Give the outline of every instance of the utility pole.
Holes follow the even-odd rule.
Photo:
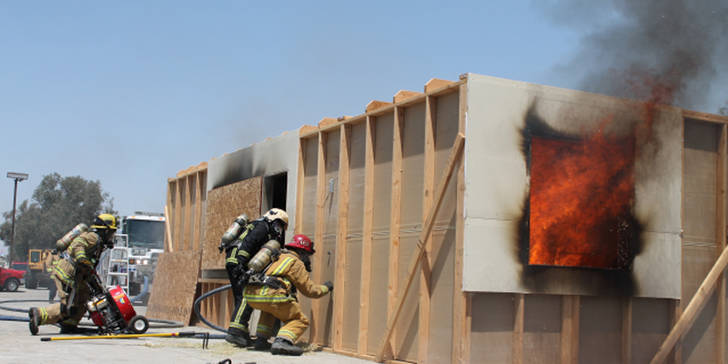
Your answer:
[[[8,258],[11,264],[12,263],[13,257],[12,253],[13,253],[14,240],[15,224],[16,204],[17,196],[17,188],[19,182],[27,179],[29,175],[25,173],[9,172],[7,174],[7,178],[14,179],[14,187],[13,202],[12,219],[11,230],[8,254]]]

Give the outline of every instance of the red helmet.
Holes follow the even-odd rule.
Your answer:
[[[293,236],[291,241],[285,244],[285,247],[301,249],[311,254],[315,253],[314,246],[314,242],[304,234],[297,234]]]

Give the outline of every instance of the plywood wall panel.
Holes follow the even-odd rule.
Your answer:
[[[385,236],[374,236],[372,240],[372,257],[371,284],[370,295],[367,299],[369,300],[369,336],[367,348],[367,354],[375,355],[379,349],[385,332],[387,319],[387,309],[386,305],[387,299],[388,266],[389,246],[389,238],[386,234]]]
[[[154,288],[151,293],[146,316],[152,318],[177,321],[181,322],[185,325],[189,324],[190,320],[200,266],[200,251],[176,251],[174,252],[166,252],[160,255],[154,278]]]
[[[302,231],[295,232],[305,234],[310,238],[314,240],[316,213],[317,177],[318,155],[318,140],[316,136],[304,139],[303,143],[304,163],[302,167],[304,171],[302,205],[302,221],[301,223]],[[311,299],[303,296],[299,297],[303,311],[310,320],[313,317]],[[307,330],[303,335],[302,340],[309,341],[311,330]]]
[[[428,357],[434,362],[448,362],[452,360],[453,314],[453,304],[455,243],[456,193],[457,183],[451,182],[445,192],[439,212],[435,220],[432,237],[433,247],[441,246],[439,256],[433,257],[432,278],[432,297],[431,301],[429,351]],[[437,112],[435,134],[435,171],[445,170],[451,147],[458,132],[459,99],[457,94],[448,94],[437,99]]]
[[[439,254],[433,261],[431,284],[432,284],[432,309],[430,313],[430,335],[428,348],[429,352],[428,357],[433,363],[450,362],[452,354],[453,318],[454,259],[455,235],[454,229],[432,231],[433,244],[442,244]],[[455,226],[454,215],[449,223]]]
[[[560,359],[561,304],[561,297],[556,295],[525,295],[525,302],[524,316],[523,363],[557,363]]]
[[[631,351],[632,355],[631,360],[632,363],[646,363],[650,361],[666,337],[669,330],[670,300],[641,298],[632,298],[632,347]]]
[[[326,134],[326,167],[325,165],[326,195],[323,208],[325,218],[323,236],[324,238],[323,242],[317,242],[317,254],[321,254],[323,265],[319,267],[314,266],[314,269],[321,269],[320,282],[335,281],[336,253],[336,237],[338,217],[338,203],[339,197],[338,184],[340,132],[337,130]],[[328,346],[333,346],[334,330],[333,323],[333,303],[332,299],[343,299],[343,296],[335,296],[333,295],[327,295],[319,299],[320,303],[323,308],[322,316],[323,322],[323,343]]]
[[[716,228],[717,224],[716,206],[717,192],[717,173],[719,126],[705,122],[686,120],[684,138],[684,182],[683,209],[685,224],[682,251],[682,295],[681,304],[684,309],[716,260],[717,254]],[[681,347],[683,360],[687,363],[716,362],[716,328],[715,315],[717,311],[717,300],[715,292],[709,300],[691,328],[684,336]]]
[[[393,116],[376,117],[375,128],[375,139],[374,192],[374,204],[373,229],[376,234],[389,234],[391,201],[392,153],[393,127]]]
[[[424,119],[425,115],[424,104],[419,104],[404,110],[403,114],[404,118],[402,132],[402,176],[400,234],[400,246],[398,271],[399,292],[401,292],[408,276],[408,263],[415,257],[419,234],[422,230],[422,193],[424,186]],[[417,361],[417,356],[418,310],[419,295],[417,289],[412,289],[406,299],[404,305],[413,309],[403,311],[400,323],[395,332],[397,353],[395,357],[402,360]],[[419,287],[420,274],[413,279],[412,287]]]
[[[579,362],[586,363],[616,363],[620,363],[621,319],[621,300],[617,297],[600,297],[584,296],[580,298],[579,341]]]
[[[360,123],[352,126],[350,140],[350,184],[348,229],[345,272],[346,284],[344,322],[342,344],[345,349],[356,352],[357,348],[359,331],[359,310],[361,298],[362,238],[362,231],[364,207],[365,159],[365,123]]]
[[[242,213],[247,214],[250,219],[257,219],[260,215],[262,183],[262,177],[256,177],[213,189],[208,194],[205,218],[205,239],[202,251],[202,269],[224,269],[225,254],[219,252],[218,248],[222,235],[236,217]]]
[[[512,336],[514,317],[514,303],[512,294],[494,293],[474,293],[472,301],[471,349],[471,363],[510,363],[512,359]]]
[[[359,330],[359,315],[361,278],[361,238],[349,238],[347,242],[345,275],[346,283],[346,293],[344,307],[345,307],[344,314],[343,334],[342,343],[344,348],[356,353]]]

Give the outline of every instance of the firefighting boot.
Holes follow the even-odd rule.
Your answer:
[[[33,307],[28,310],[29,322],[29,329],[32,335],[36,335],[38,332],[38,327],[40,324],[40,313],[38,309],[39,308]]]
[[[252,349],[254,350],[261,351],[266,351],[270,350],[271,346],[271,343],[269,343],[268,338],[258,336],[253,341],[253,345]]]
[[[235,328],[228,328],[228,333],[225,338],[225,342],[226,341],[237,346],[244,348],[250,346],[250,338],[248,333],[242,330]]]
[[[271,353],[275,355],[284,355],[299,356],[303,354],[303,349],[295,345],[290,341],[284,338],[280,337],[276,337],[276,338],[271,347]]]

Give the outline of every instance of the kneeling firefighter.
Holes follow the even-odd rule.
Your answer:
[[[290,242],[286,243],[277,260],[268,266],[264,273],[255,279],[251,279],[244,291],[244,300],[252,307],[261,311],[261,315],[258,322],[256,348],[260,348],[268,343],[269,337],[273,334],[272,329],[275,319],[281,320],[284,324],[278,331],[274,341],[270,349],[273,354],[294,355],[299,355],[303,354],[303,349],[294,345],[296,341],[305,331],[309,324],[308,318],[304,315],[296,297],[296,291],[300,291],[304,295],[311,298],[319,298],[332,291],[333,285],[330,281],[321,285],[315,284],[308,275],[311,270],[310,256],[315,253],[314,244],[306,235],[296,234]]]
[[[288,215],[284,210],[273,207],[260,218],[248,223],[245,215],[239,216],[223,236],[220,247],[226,254],[226,269],[232,289],[235,304],[225,340],[233,344],[243,347],[249,346],[250,340],[248,322],[254,309],[247,305],[243,299],[243,292],[248,280],[248,262],[268,240],[275,240],[281,243],[285,241],[285,233],[288,223]]]
[[[39,325],[48,325],[60,322],[61,328],[61,333],[69,333],[77,331],[77,324],[86,312],[86,304],[90,297],[89,282],[101,254],[105,248],[113,247],[114,237],[117,227],[116,218],[110,214],[100,214],[95,218],[90,231],[81,232],[71,240],[69,245],[59,252],[59,258],[53,262],[53,269],[51,277],[56,285],[60,299],[60,303],[52,304],[43,308],[33,307],[28,311],[29,317],[29,327],[31,334],[37,335]]]

